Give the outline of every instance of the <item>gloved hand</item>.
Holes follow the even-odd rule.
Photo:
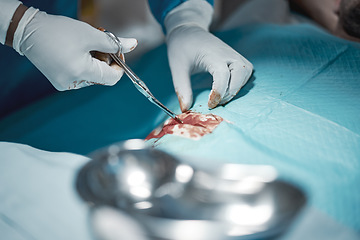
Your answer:
[[[22,28],[20,23],[14,37],[14,49],[28,58],[50,81],[57,90],[63,90],[76,89],[94,84],[109,85],[114,85],[123,75],[123,70],[111,68],[108,64],[95,58],[91,55],[90,51],[96,51],[108,53],[116,53],[119,47],[103,32],[98,30],[83,22],[66,17],[51,15],[40,11],[36,13],[37,9],[30,8],[26,11],[33,11],[34,17]],[[120,38],[122,45],[122,52],[125,53],[135,49],[138,40],[130,38]]]
[[[213,77],[213,83],[208,102],[208,107],[211,109],[220,104],[224,104],[231,100],[245,84],[251,76],[253,68],[252,64],[246,59],[229,46],[208,31],[212,16],[213,9],[210,4],[205,1],[199,0],[191,0],[181,4],[170,12],[166,17],[164,22],[167,33],[166,37],[166,41],[168,49],[168,57],[174,85],[179,101],[182,112],[187,110],[192,106],[193,98],[190,79],[190,74],[205,71],[210,73]]]

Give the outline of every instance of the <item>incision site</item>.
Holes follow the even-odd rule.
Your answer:
[[[157,128],[150,133],[145,139],[148,140],[154,138],[160,138],[167,134],[171,134],[193,139],[196,140],[200,139],[203,136],[212,132],[223,120],[221,117],[213,114],[204,114],[188,111],[177,116],[182,120],[183,123],[180,123],[173,119],[168,119],[162,126]]]

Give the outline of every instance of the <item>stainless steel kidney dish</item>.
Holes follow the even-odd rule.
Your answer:
[[[97,151],[91,155],[92,160],[79,171],[76,185],[80,196],[92,206],[101,205],[108,205],[127,213],[141,225],[149,238],[162,239],[208,240],[213,239],[255,239],[274,236],[283,232],[295,218],[305,204],[306,198],[303,192],[296,187],[285,182],[278,180],[276,170],[270,166],[231,164],[223,164],[215,168],[204,168],[196,167],[162,151],[150,148],[141,140],[128,140]]]

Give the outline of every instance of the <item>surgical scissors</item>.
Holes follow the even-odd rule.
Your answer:
[[[118,45],[118,51],[116,54],[112,53],[110,53],[111,58],[121,67],[122,67],[127,76],[128,76],[135,86],[139,92],[140,92],[151,102],[157,106],[161,109],[167,114],[178,122],[183,123],[176,115],[176,114],[171,111],[166,107],[158,100],[155,98],[146,85],[129,67],[119,56],[122,52],[122,45],[120,40],[113,33],[106,30],[103,31]]]

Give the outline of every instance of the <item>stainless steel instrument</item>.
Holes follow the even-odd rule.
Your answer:
[[[119,53],[122,53],[122,48],[121,41],[112,33],[106,30],[104,32],[117,44],[119,49],[117,54],[111,53],[110,54],[111,58],[121,67],[123,68],[126,74],[130,79],[138,90],[140,92],[151,102],[157,106],[161,109],[167,114],[171,117],[175,119],[177,122],[182,123],[182,122],[176,115],[176,114],[171,111],[166,107],[158,100],[155,98],[146,85],[129,67],[119,56]]]

